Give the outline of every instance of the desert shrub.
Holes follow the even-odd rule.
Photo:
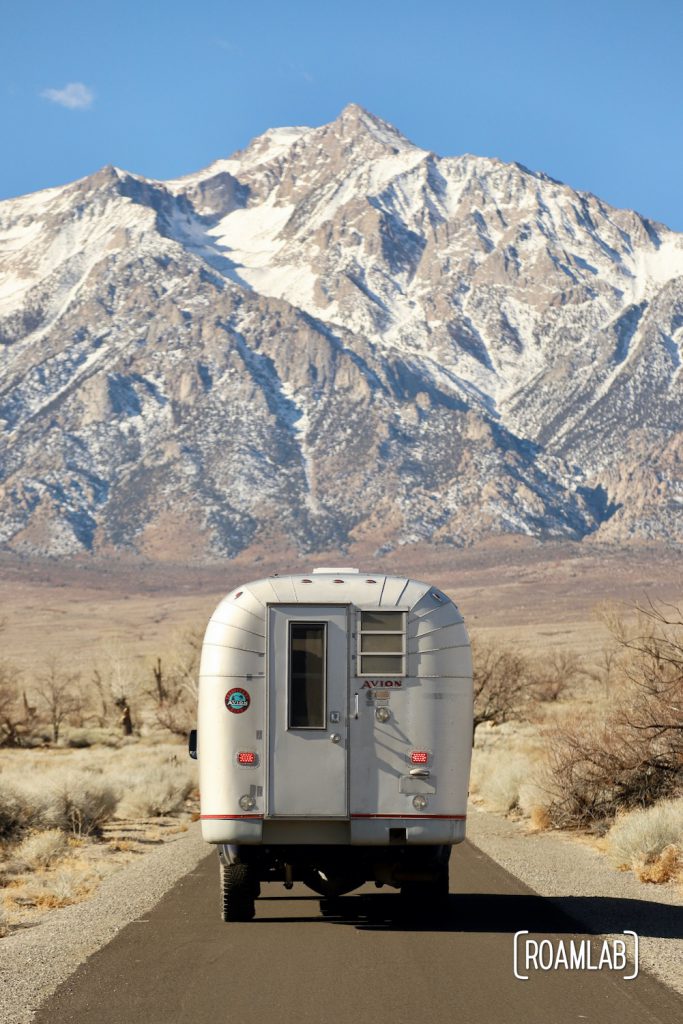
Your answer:
[[[133,772],[118,779],[122,795],[117,807],[117,816],[123,818],[141,818],[171,815],[180,809],[194,787],[194,782],[190,769],[168,767],[149,768],[145,771]]]
[[[639,857],[634,860],[632,867],[633,872],[639,881],[660,884],[666,882],[679,875],[683,864],[680,847],[674,844],[670,844],[663,849],[660,854],[649,858]]]
[[[588,722],[554,729],[549,735],[547,786],[551,819],[559,827],[590,826],[610,821],[619,810],[650,806],[658,800],[675,794],[680,784],[675,772],[669,768],[667,753],[659,750],[661,744],[646,733],[635,733],[621,722],[616,714],[603,723]]]
[[[9,932],[9,923],[5,909],[0,904],[0,938],[5,937]]]
[[[683,798],[661,801],[648,809],[634,811],[617,819],[607,834],[606,839],[608,855],[618,867],[639,867],[642,874],[647,866],[668,868],[672,873],[683,850]]]
[[[481,781],[479,791],[483,798],[495,809],[506,813],[518,807],[520,799],[520,790],[528,778],[531,770],[531,764],[525,758],[501,758],[495,770],[485,776]]]
[[[40,784],[20,781],[15,778],[3,779],[0,789],[0,838],[17,839],[30,830],[58,829],[76,835],[86,835],[97,832],[103,823],[112,817],[117,801],[115,793],[109,785],[89,772],[68,771],[57,773]]]
[[[36,676],[34,686],[38,702],[45,714],[51,730],[53,742],[58,742],[62,725],[70,716],[82,712],[82,700],[78,691],[79,674],[66,669],[55,656],[47,659],[43,668]]]
[[[0,665],[0,745],[14,746],[19,744],[21,714],[18,687],[18,671],[7,662],[2,661]]]
[[[566,693],[583,673],[582,661],[574,652],[562,651],[553,651],[543,659],[539,659],[532,663],[529,670],[529,696],[535,700],[545,702],[556,702]]]
[[[622,652],[620,663],[622,676],[613,708],[602,721],[588,718],[556,729],[549,734],[547,787],[550,795],[549,812],[553,823],[561,827],[589,825],[604,829],[619,811],[648,807],[665,798],[679,795],[683,782],[683,621],[666,619],[659,611],[651,610],[629,631],[620,620],[613,627]]]
[[[541,780],[542,773],[537,763],[534,763],[526,779],[522,782],[519,789],[518,802],[519,809],[531,819],[532,826],[536,828],[547,828],[551,824],[547,808],[549,801],[547,791]]]
[[[202,633],[196,630],[190,630],[184,634],[164,662],[158,657],[151,668],[153,684],[147,692],[154,701],[157,722],[173,734],[185,736],[195,723],[198,690],[197,685],[202,639]]]
[[[47,867],[64,855],[68,849],[67,839],[63,831],[59,829],[49,829],[44,831],[36,832],[25,837],[13,852],[15,864],[24,869],[35,870],[36,868]]]
[[[489,722],[499,724],[507,721],[517,715],[529,695],[530,665],[526,658],[512,650],[505,648],[497,648],[481,640],[476,636],[472,638],[474,706],[474,732],[482,723]]]
[[[12,839],[25,828],[25,816],[20,795],[14,787],[7,784],[4,780],[0,780],[0,840]]]
[[[43,793],[35,787],[28,784],[22,784],[15,779],[2,776],[0,780],[0,840],[15,840],[32,828],[39,828],[44,821],[46,806],[46,799]]]
[[[99,744],[107,746],[116,747],[120,745],[120,738],[109,729],[99,727],[70,728],[66,741],[69,747],[76,749],[83,749]]]
[[[111,785],[96,777],[91,772],[65,772],[48,786],[48,804],[45,811],[45,822],[75,835],[86,835],[97,833],[103,824],[113,816],[117,802],[117,797]]]
[[[493,809],[506,813],[520,806],[520,793],[528,783],[534,769],[532,761],[523,755],[500,749],[487,750],[476,749],[473,756],[471,782],[472,791],[482,797]]]
[[[81,871],[69,870],[65,868],[47,875],[34,876],[23,891],[23,896],[31,901],[38,907],[50,909],[64,907],[77,902],[90,892],[93,887],[93,879]]]

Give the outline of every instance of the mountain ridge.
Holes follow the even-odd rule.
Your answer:
[[[237,153],[193,174],[162,183],[109,165],[74,183],[0,203],[0,339],[4,368],[0,396],[0,543],[14,550],[54,555],[123,550],[163,554],[177,538],[200,556],[233,555],[261,539],[266,546],[294,542],[303,550],[342,549],[361,538],[378,548],[420,540],[463,545],[497,532],[610,541],[682,540],[680,353],[683,336],[683,235],[518,165],[470,156],[444,158],[415,146],[392,126],[352,103],[329,126],[269,130]]]

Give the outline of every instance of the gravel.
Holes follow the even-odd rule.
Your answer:
[[[597,935],[620,935],[625,928],[632,928],[641,936],[640,965],[679,993],[683,993],[683,939],[663,936],[681,934],[680,892],[674,883],[656,886],[639,883],[631,874],[614,871],[600,853],[572,838],[554,832],[529,834],[523,825],[471,805],[468,821],[468,839],[536,892],[547,897]],[[30,1024],[35,1009],[90,956],[111,940],[124,926],[146,914],[182,876],[192,871],[203,858],[213,853],[201,839],[198,823],[187,831],[106,879],[90,900],[48,914],[38,925],[0,940],[0,1020],[5,1024]]]
[[[467,826],[467,837],[473,844],[540,895],[548,897],[572,917],[596,934],[617,937],[626,929],[634,929],[640,940],[639,966],[683,995],[683,911],[681,907],[681,888],[674,882],[656,885],[639,882],[630,872],[620,872],[612,868],[603,854],[572,836],[555,832],[528,833],[524,823],[507,819],[470,804]],[[524,929],[525,923],[520,921],[519,928]]]
[[[199,824],[192,824],[188,830],[105,879],[90,900],[48,913],[35,927],[15,932],[0,941],[0,1020],[5,1024],[30,1024],[35,1009],[90,956],[107,943],[127,924],[147,913],[181,877],[194,869],[201,859],[213,852],[201,838]]]

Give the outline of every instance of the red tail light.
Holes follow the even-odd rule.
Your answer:
[[[247,751],[240,751],[237,755],[237,763],[241,765],[255,765],[257,762],[257,756],[255,752]]]
[[[424,764],[428,763],[429,757],[429,753],[426,751],[412,751],[410,757],[412,764]]]

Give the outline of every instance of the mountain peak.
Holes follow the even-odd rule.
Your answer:
[[[392,124],[373,114],[357,103],[353,102],[346,105],[332,124],[344,135],[364,134],[372,136],[376,140],[390,146],[403,148],[408,147],[413,148],[413,144]]]

